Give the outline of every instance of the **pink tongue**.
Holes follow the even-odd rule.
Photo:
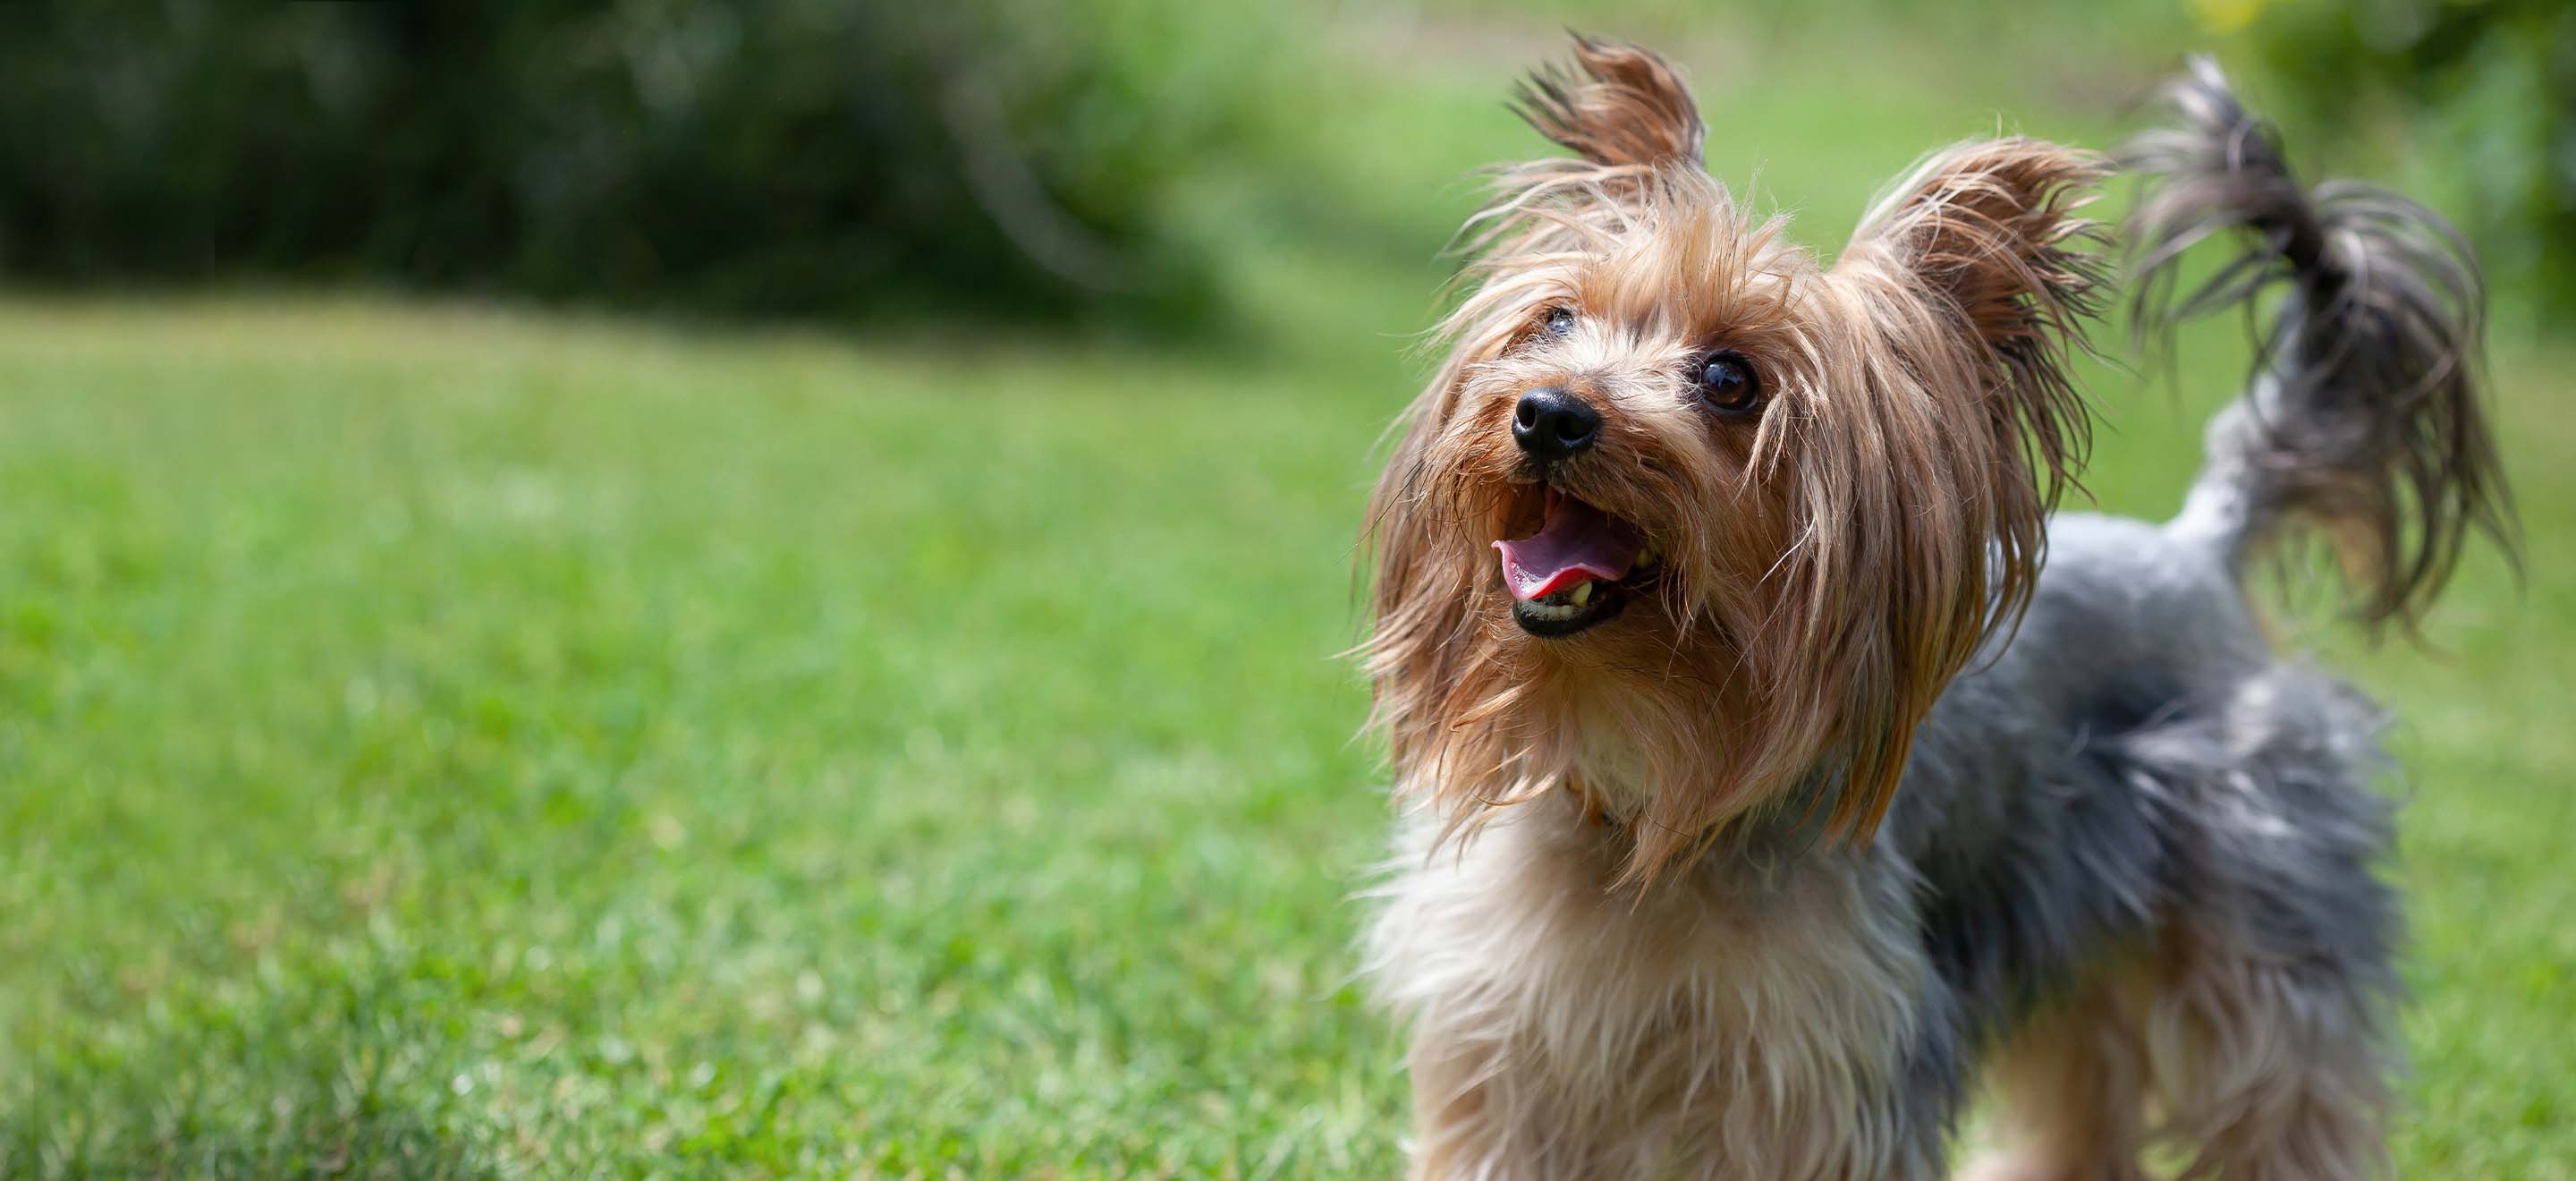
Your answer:
[[[1624,523],[1571,496],[1550,493],[1543,529],[1532,537],[1494,542],[1501,556],[1505,578],[1516,599],[1526,601],[1556,593],[1588,579],[1614,581],[1627,575],[1642,544],[1640,538]]]

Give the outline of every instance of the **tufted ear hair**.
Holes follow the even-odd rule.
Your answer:
[[[1651,166],[1673,161],[1700,163],[1705,132],[1694,99],[1678,74],[1662,57],[1638,47],[1576,35],[1573,70],[1552,66],[1534,73],[1516,91],[1515,110],[1542,135],[1593,163],[1610,167]]]
[[[1987,407],[1998,428],[2026,440],[2044,508],[2081,467],[2090,443],[2089,411],[2067,373],[2074,350],[2085,347],[2081,321],[2096,314],[2104,276],[2098,223],[2077,215],[2109,168],[2102,156],[2030,138],[2014,137],[1959,144],[1930,156],[1889,190],[1864,217],[1836,271],[1881,266],[1949,316],[1990,356],[1994,366]]]
[[[1832,820],[1837,831],[1864,836],[1875,829],[1901,779],[1914,732],[1950,681],[1995,631],[2011,627],[2028,601],[2043,557],[2047,512],[2080,469],[2089,443],[2090,411],[2068,372],[2103,278],[2094,223],[2076,215],[2105,169],[2099,157],[2035,140],[2011,138],[1963,144],[1935,154],[1906,176],[1870,211],[1829,277],[1829,301],[1841,310],[1847,398],[1819,400],[1796,432],[1801,456],[1798,507],[1811,539],[1783,568],[1800,655],[1778,663],[1799,672],[1783,679],[1839,698],[1832,754],[1843,776]]]

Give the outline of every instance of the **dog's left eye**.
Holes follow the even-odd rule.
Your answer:
[[[1748,360],[1740,354],[1728,351],[1712,354],[1700,361],[1695,376],[1700,398],[1718,412],[1731,416],[1748,415],[1760,409],[1763,400],[1760,383]]]
[[[1575,313],[1568,308],[1559,307],[1548,310],[1543,321],[1545,332],[1552,337],[1561,337],[1571,332],[1577,321]]]

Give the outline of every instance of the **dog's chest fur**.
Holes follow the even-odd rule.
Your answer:
[[[1906,1175],[1916,1150],[1893,1105],[1926,1015],[1917,1011],[1932,969],[1910,927],[1906,872],[1886,853],[1862,851],[1789,857],[1719,856],[1644,894],[1604,891],[1618,867],[1618,832],[1570,821],[1563,800],[1550,796],[1511,810],[1470,839],[1431,850],[1436,825],[1409,824],[1369,942],[1378,994],[1413,1024],[1416,1105],[1456,1117],[1430,1122],[1445,1142],[1416,1145],[1417,1160],[1439,1175],[1655,1175],[1676,1160],[1720,1163],[1724,1176]]]

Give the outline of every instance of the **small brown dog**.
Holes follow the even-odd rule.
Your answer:
[[[1983,1066],[2003,1084],[2014,1143],[1984,1177],[2129,1177],[2151,1135],[2186,1139],[2200,1177],[2357,1177],[2381,1168],[2394,903],[2371,869],[2387,838],[2372,707],[2341,683],[2271,654],[2241,590],[2244,571],[2293,524],[2318,525],[2345,547],[2371,619],[2410,617],[2441,585],[2469,530],[2511,528],[2471,378],[2480,299],[2473,266],[2431,214],[2377,190],[2305,194],[2211,70],[2175,88],[2190,127],[2140,142],[2139,164],[2170,178],[2138,223],[2150,277],[2209,231],[2247,225],[2260,241],[2195,308],[2279,277],[2293,289],[2252,387],[2210,430],[2210,462],[2183,513],[2168,524],[2048,514],[2085,451],[2089,413],[2067,373],[2103,281],[2082,207],[2106,160],[2029,138],[1971,142],[1936,154],[1893,187],[1830,267],[1785,238],[1785,218],[1752,219],[1701,164],[1703,124],[1675,71],[1647,51],[1579,39],[1575,73],[1541,73],[1520,96],[1529,122],[1573,155],[1513,167],[1471,229],[1470,291],[1444,325],[1449,355],[1409,415],[1371,509],[1376,575],[1368,666],[1407,817],[1369,948],[1377,990],[1412,1025],[1418,1176],[1926,1178],[1941,1174],[1961,1102]]]

